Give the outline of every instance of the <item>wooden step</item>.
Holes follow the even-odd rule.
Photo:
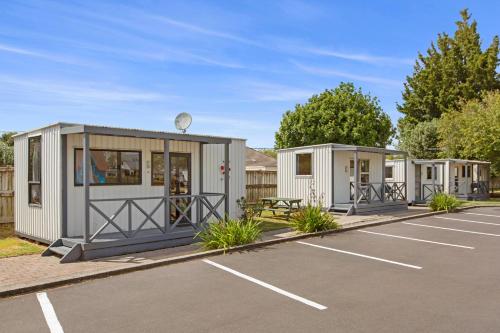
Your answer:
[[[62,257],[69,253],[71,249],[71,247],[63,246],[63,245],[61,246],[57,246],[49,247],[49,250],[54,253],[61,256]]]

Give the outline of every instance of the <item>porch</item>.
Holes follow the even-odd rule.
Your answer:
[[[435,160],[414,160],[415,174],[415,198],[414,202],[418,204],[424,204],[432,200],[435,194],[445,192],[446,172],[447,165],[445,161]]]
[[[350,160],[348,190],[349,196],[349,201],[341,201],[335,198],[331,210],[336,211],[344,211],[346,215],[357,214],[364,214],[377,213],[386,211],[399,210],[408,208],[407,199],[407,178],[406,167],[404,174],[403,181],[388,181],[386,178],[386,155],[403,155],[405,166],[407,162],[407,157],[406,153],[402,151],[379,148],[355,146],[334,147],[334,156],[338,154],[338,151],[347,151],[353,154]],[[337,194],[336,198],[345,197]],[[334,180],[334,188],[335,182],[340,183],[338,180]]]
[[[460,199],[467,200],[477,200],[489,198],[489,163],[481,161],[455,160],[415,160],[415,203],[425,203],[431,200],[436,193],[447,193],[455,196]]]
[[[457,198],[465,200],[480,200],[489,198],[489,162],[477,161],[453,160],[450,163],[450,176],[449,193],[455,195]]]
[[[70,188],[73,194],[63,196],[63,236],[50,245],[44,255],[57,254],[62,256],[61,263],[157,249],[188,244],[193,242],[197,233],[203,230],[210,222],[222,220],[229,212],[229,172],[222,173],[224,192],[207,192],[204,188],[204,145],[223,144],[223,169],[229,171],[229,145],[232,139],[171,133],[143,131],[81,125],[62,129],[62,145],[67,146],[69,135],[77,134],[81,136],[81,148],[75,148],[75,168],[77,163],[76,151],[81,152],[81,185],[76,183],[80,173],[75,169],[75,184],[68,185],[68,148],[63,147],[63,190],[67,193]],[[151,152],[152,157],[159,157],[163,163],[160,174],[150,160],[145,163],[145,173],[142,167],[142,157],[143,151],[139,151],[139,167],[136,172],[141,175],[138,185],[119,186],[120,190],[111,190],[109,186],[96,186],[96,175],[95,146],[90,144],[93,137],[99,138],[108,137],[146,139],[162,143],[162,152]],[[191,175],[191,158],[182,166],[171,164],[172,154],[187,155],[171,152],[171,145],[175,141],[195,143],[197,148],[195,175]],[[115,177],[120,171],[106,172],[104,177]],[[76,211],[82,211],[83,218],[74,219]],[[185,168],[184,174],[179,174],[179,167]],[[68,206],[73,207],[72,213],[68,214]],[[192,186],[193,177],[196,181],[196,186]],[[127,164],[127,175],[131,173]]]

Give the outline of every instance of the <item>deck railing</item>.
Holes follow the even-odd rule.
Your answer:
[[[472,190],[472,193],[479,194],[488,194],[489,192],[489,182],[487,181],[476,181],[478,182],[473,182],[471,186]]]
[[[224,201],[226,195],[219,193],[205,193],[196,195],[191,194],[181,195],[172,195],[168,197],[163,196],[151,197],[121,198],[103,199],[93,199],[89,200],[89,207],[104,219],[105,223],[94,233],[89,238],[89,242],[94,241],[107,228],[111,226],[119,232],[125,238],[132,238],[137,237],[148,221],[151,222],[155,229],[164,234],[172,233],[181,224],[190,226],[196,231],[202,230],[207,224],[209,220],[213,217],[219,221],[223,219],[217,210]],[[164,210],[167,200],[171,206],[170,214],[176,216],[175,221],[158,221],[154,216],[162,207]],[[120,202],[119,208],[114,213],[110,215],[104,212],[104,207],[99,207],[99,203]],[[127,226],[124,230],[117,221],[118,217],[126,214]],[[154,201],[153,209],[147,210],[140,203],[146,201]],[[134,229],[134,219],[141,218],[139,225]],[[196,206],[196,216],[193,218],[191,213]],[[133,207],[141,214],[133,214]],[[215,201],[214,205],[208,198],[213,198]]]
[[[457,194],[466,194],[471,192],[467,185],[468,185],[465,180],[458,180],[460,181],[455,181],[453,182],[452,193]]]
[[[432,184],[423,184],[422,191],[423,200],[426,201],[432,199],[433,196],[437,193],[441,193],[444,191],[444,187],[443,184],[434,184],[434,188]]]
[[[462,180],[458,181],[455,181],[452,188],[452,193],[461,195],[474,194],[488,194],[489,190],[489,182],[487,181],[471,181],[470,183],[465,181],[466,180]]]
[[[361,203],[364,202],[369,204],[373,202],[400,201],[406,200],[405,189],[406,191],[406,183],[402,182],[387,182],[383,183],[358,183],[358,194],[357,203]],[[352,181],[350,184],[350,200],[354,201],[354,193],[355,185]]]

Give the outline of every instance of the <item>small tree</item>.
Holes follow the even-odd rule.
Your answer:
[[[262,149],[260,152],[268,156],[276,159],[277,157],[277,151],[273,149]]]
[[[411,158],[430,159],[436,158],[438,154],[438,144],[439,138],[437,130],[438,126],[438,119],[433,119],[435,120],[422,122],[411,128],[406,128],[401,133],[399,147],[400,149],[408,152]]]
[[[439,123],[439,129],[440,145],[443,150],[442,156],[447,157],[470,159],[486,160],[491,162],[491,170],[494,175],[500,175],[500,91],[484,93],[482,101],[476,100],[464,103],[460,110],[448,113],[443,116]]]
[[[287,111],[283,116],[279,130],[275,135],[275,144],[277,148],[283,148],[326,143],[336,143],[384,147],[391,142],[394,132],[389,116],[380,107],[378,99],[362,92],[361,89],[356,89],[352,83],[341,83],[337,88],[325,91],[318,95],[313,95],[305,105],[296,105],[295,111]]]
[[[9,146],[13,146],[14,144],[14,140],[13,136],[18,133],[17,132],[9,131],[7,132],[3,132],[1,136],[0,137],[0,141],[4,142]]]
[[[14,163],[14,154],[13,147],[8,145],[4,142],[0,140],[0,166],[13,165]]]

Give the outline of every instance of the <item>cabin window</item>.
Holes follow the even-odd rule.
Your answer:
[[[29,204],[41,205],[41,136],[36,137],[32,137],[28,139],[28,174],[29,172],[28,178]]]
[[[393,171],[394,167],[392,166],[386,166],[385,169],[385,178],[392,179],[393,177]]]
[[[152,163],[151,172],[152,180],[151,178],[152,185],[163,185],[164,183],[164,158],[163,153],[152,153]]]
[[[469,166],[471,165],[467,166],[467,172],[468,177],[471,177],[471,166]],[[466,176],[465,168],[466,166],[462,166],[462,177],[465,178]]]
[[[426,170],[426,179],[428,180],[432,180],[432,167],[427,167]],[[434,179],[437,179],[437,171],[435,166],[434,169]]]
[[[312,153],[299,153],[301,154],[296,154],[296,175],[303,176],[308,176],[312,175]]]
[[[370,165],[370,161],[368,160],[358,160],[358,167],[360,176],[359,177],[359,181],[362,183],[369,183],[370,179],[369,174]],[[354,160],[350,160],[350,177],[354,177]]]
[[[140,151],[125,151],[96,149],[90,149],[91,166],[90,177],[90,185],[138,185],[142,184],[142,164]],[[75,149],[75,166],[74,171],[75,185],[79,186],[83,185],[83,149]]]

